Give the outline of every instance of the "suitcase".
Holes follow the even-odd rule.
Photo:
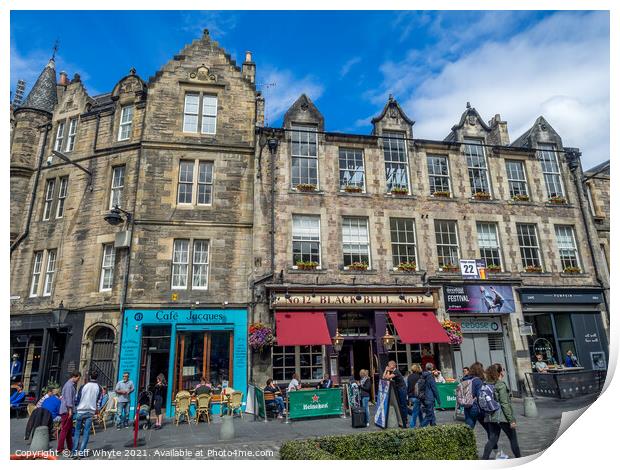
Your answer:
[[[355,428],[359,428],[366,427],[365,417],[365,413],[364,408],[360,407],[351,407],[351,411],[352,427]]]

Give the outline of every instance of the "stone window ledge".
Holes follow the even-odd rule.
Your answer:
[[[326,193],[322,190],[304,191],[302,191],[294,190],[289,188],[288,193],[289,194],[293,194],[312,195],[323,195]]]
[[[352,192],[340,191],[340,189],[337,193],[338,196],[344,196],[363,197],[372,197],[372,194],[365,192]]]
[[[339,272],[342,274],[358,275],[374,275],[378,274],[376,269],[364,270],[346,270],[342,268],[341,267]]]
[[[318,269],[296,269],[292,267],[288,267],[287,269],[287,273],[292,274],[314,274],[318,275],[321,274],[325,274],[329,271],[328,270],[324,268]]]
[[[552,275],[552,273],[548,272],[520,272],[519,274],[524,277],[537,277],[535,276],[551,277]]]
[[[390,193],[385,193],[382,195],[386,198],[398,200],[399,199],[405,199],[416,200],[417,198],[416,196],[411,194],[405,195],[393,195]]]
[[[590,274],[588,273],[581,273],[573,274],[561,272],[560,275],[560,277],[567,278],[581,278],[581,279],[590,277]]]
[[[496,199],[489,199],[487,200],[483,199],[469,198],[468,201],[472,203],[480,203],[493,204],[497,204],[501,203],[501,201]]]

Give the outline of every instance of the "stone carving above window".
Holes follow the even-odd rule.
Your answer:
[[[217,80],[217,78],[215,74],[209,70],[209,69],[204,63],[202,65],[196,68],[196,70],[190,72],[188,77],[192,80],[207,82],[213,82]]]

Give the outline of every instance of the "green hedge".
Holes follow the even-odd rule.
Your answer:
[[[376,432],[362,432],[354,434],[334,436],[327,436],[309,439],[284,442],[280,449],[280,459],[285,460],[357,460],[362,459],[373,460],[390,459],[413,460],[472,460],[478,458],[475,436],[472,430],[468,426],[461,424],[451,424],[430,427],[411,429],[393,429]]]

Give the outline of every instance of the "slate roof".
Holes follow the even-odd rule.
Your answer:
[[[45,67],[20,108],[28,108],[35,109],[52,113],[58,101],[56,86],[57,87],[55,64],[53,57]]]
[[[539,116],[534,123],[532,127],[531,127],[520,136],[512,143],[511,142],[510,147],[519,147],[521,148],[526,147],[530,147],[530,136],[534,129],[542,123],[543,124],[554,133],[556,133],[555,131],[546,120],[543,116]]]
[[[605,174],[609,175],[610,173],[610,160],[606,160],[608,161],[603,162],[584,172],[584,174],[588,175],[591,174]]]

